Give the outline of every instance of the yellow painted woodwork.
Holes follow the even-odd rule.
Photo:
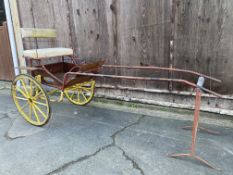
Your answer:
[[[23,52],[23,56],[29,58],[37,59],[50,58],[64,56],[72,56],[73,54],[73,50],[69,48],[46,48],[44,49],[40,49],[26,50]]]
[[[22,38],[56,38],[56,30],[54,29],[47,29],[31,28],[21,28],[20,31],[21,29],[21,34]]]
[[[49,120],[51,115],[50,105],[48,97],[46,93],[43,89],[41,85],[32,77],[28,75],[20,74],[22,75],[17,76],[13,82],[12,85],[12,94],[14,102],[19,112],[24,118],[26,121],[33,125],[38,126],[42,126],[46,124]]]
[[[94,96],[95,82],[96,81],[92,80],[90,81],[78,84],[75,85],[68,88],[66,88],[64,92],[69,101],[73,103],[73,104],[80,105],[82,106],[87,104],[91,101]]]

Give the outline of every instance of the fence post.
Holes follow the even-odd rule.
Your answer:
[[[11,13],[13,25],[15,38],[17,50],[19,62],[20,64],[20,66],[24,67],[26,66],[26,62],[24,58],[23,57],[23,43],[20,30],[20,24],[19,15],[18,11],[17,0],[9,0],[9,2]],[[21,73],[26,73],[26,70],[22,70]]]

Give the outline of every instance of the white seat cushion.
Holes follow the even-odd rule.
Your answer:
[[[47,48],[45,49],[41,49],[25,50],[23,53],[24,57],[36,59],[50,58],[54,57],[65,56],[69,56],[73,55],[73,50],[69,48]]]

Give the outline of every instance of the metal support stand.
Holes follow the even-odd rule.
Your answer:
[[[199,117],[201,102],[201,97],[202,93],[200,89],[198,88],[196,88],[196,93],[195,108],[193,124],[192,135],[192,137],[191,152],[186,154],[182,153],[183,154],[172,154],[168,156],[173,158],[186,157],[190,157],[195,159],[201,162],[207,166],[213,169],[219,170],[220,169],[216,168],[205,160],[198,156],[196,156],[196,143],[198,128]]]

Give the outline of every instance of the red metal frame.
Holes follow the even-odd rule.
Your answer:
[[[196,155],[196,142],[198,129],[203,130],[204,130],[210,133],[217,134],[217,132],[214,132],[203,127],[199,127],[199,113],[200,113],[202,90],[218,97],[221,97],[222,95],[210,90],[203,87],[199,87],[198,85],[193,83],[186,80],[180,79],[159,78],[139,77],[127,76],[109,75],[103,74],[83,73],[79,72],[71,73],[69,72],[65,75],[72,75],[89,76],[93,77],[110,78],[120,79],[133,80],[157,81],[163,81],[179,83],[195,88],[196,93],[195,106],[194,116],[192,130],[192,138],[191,149],[190,153],[174,154],[169,155],[169,156],[174,158],[183,157],[190,157],[195,159],[201,162],[209,167],[218,170],[220,170],[209,163],[207,161]],[[204,77],[207,79],[221,83],[221,80],[192,71],[179,69],[172,68],[152,67],[126,66],[108,65],[104,65],[103,68],[118,68],[133,69],[148,70],[152,70],[156,71],[159,70],[172,72],[176,72],[189,73],[197,76]]]
[[[192,130],[192,140],[190,153],[172,154],[168,156],[173,158],[186,157],[190,157],[199,161],[211,168],[213,169],[220,170],[212,165],[207,161],[200,157],[196,155],[196,148],[197,134],[199,127],[199,116],[201,104],[201,98],[202,94],[201,89],[197,88],[196,87],[196,92],[195,109]]]
[[[186,73],[205,78],[216,82],[221,83],[221,80],[193,71],[181,69],[160,67],[150,66],[133,66],[111,65],[103,65],[105,61],[100,61],[95,64],[77,64],[75,58],[71,57],[72,64],[64,62],[64,57],[62,57],[60,63],[53,64],[47,65],[43,65],[39,59],[38,63],[39,65],[33,68],[33,60],[31,58],[29,62],[31,67],[22,68],[28,70],[35,76],[41,73],[44,75],[48,76],[54,80],[58,84],[47,84],[57,88],[63,91],[67,87],[78,82],[86,81],[89,79],[100,77],[101,78],[105,78],[120,79],[131,80],[154,81],[160,81],[176,83],[180,83],[186,85],[195,89],[196,91],[195,109],[192,130],[192,137],[191,152],[186,154],[173,154],[169,156],[174,158],[183,157],[190,157],[200,161],[211,168],[217,169],[206,161],[200,157],[196,156],[196,143],[197,133],[198,129],[204,130],[213,133],[215,133],[202,127],[198,128],[199,120],[199,115],[201,103],[201,99],[202,91],[204,91],[214,95],[214,96],[221,97],[222,95],[210,90],[203,87],[200,87],[196,84],[186,80],[182,79],[165,78],[145,77],[124,76],[116,75],[100,74],[99,72],[104,69],[116,68],[117,69],[135,69],[139,70],[162,71],[167,71],[170,73],[176,72],[181,73]],[[63,80],[57,77],[52,70],[56,68],[58,72],[61,71],[57,68],[58,64],[64,64],[63,66],[66,66],[70,69],[67,71],[62,71]],[[191,128],[189,125],[188,127],[184,127],[184,129]]]
[[[201,77],[203,77],[207,79],[215,81],[219,83],[223,82],[222,81],[213,77],[208,76],[197,72],[188,70],[173,68],[160,67],[152,66],[130,66],[114,65],[103,65],[103,68],[117,68],[132,69],[143,70],[162,71],[174,72],[187,73]]]
[[[198,88],[198,86],[195,84],[186,80],[182,79],[178,79],[162,78],[157,78],[143,77],[125,76],[112,75],[100,74],[87,73],[81,72],[69,72],[65,74],[67,75],[65,76],[72,75],[89,76],[93,77],[108,78],[122,79],[129,80],[137,80],[154,81],[164,81],[169,82],[180,83],[186,85],[187,85],[194,88]],[[215,92],[211,90],[207,89],[203,87],[200,87],[203,91],[207,92],[214,95],[218,97],[222,97],[222,95]],[[169,71],[172,71],[169,69],[168,67]],[[146,68],[145,66],[144,68]]]

